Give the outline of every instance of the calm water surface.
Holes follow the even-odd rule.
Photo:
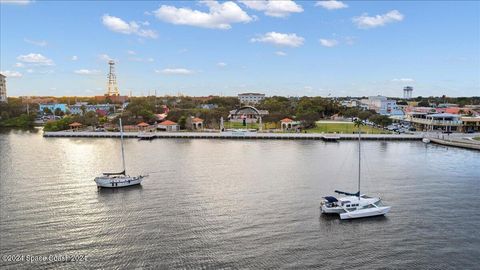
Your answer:
[[[333,189],[356,191],[357,146],[355,142],[327,143],[316,141],[262,141],[159,139],[149,142],[126,139],[127,172],[134,174],[152,172],[140,187],[115,190],[97,190],[93,178],[103,171],[119,170],[121,165],[119,139],[91,139],[43,138],[41,134],[21,131],[4,131],[0,135],[0,255],[85,255],[87,262],[0,262],[5,269],[32,268],[174,268],[191,269],[221,268],[242,269],[249,268],[416,269],[478,269],[480,261],[480,156],[478,152],[413,142],[367,142],[363,143],[364,157],[362,192],[380,196],[393,208],[386,217],[346,221],[320,215],[319,204],[321,196],[332,194]]]

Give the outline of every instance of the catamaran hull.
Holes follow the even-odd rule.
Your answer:
[[[139,178],[135,179],[133,178],[122,180],[118,180],[116,181],[111,179],[98,177],[94,179],[98,187],[107,188],[116,188],[132,186],[141,184],[143,178]]]
[[[368,217],[379,216],[387,214],[390,210],[391,206],[386,206],[384,207],[370,208],[357,210],[343,213],[340,214],[340,218],[343,219],[351,219]]]

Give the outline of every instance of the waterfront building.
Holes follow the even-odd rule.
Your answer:
[[[52,113],[56,111],[55,110],[59,109],[64,113],[66,113],[67,109],[67,104],[57,103],[49,103],[45,104],[39,104],[39,109],[40,111],[44,111],[46,108],[50,110]]]
[[[214,104],[202,104],[198,106],[199,108],[204,109],[205,109],[209,110],[218,108],[218,105]]]
[[[281,120],[280,119],[281,129],[284,131],[295,130],[299,128],[301,123],[300,121],[295,121],[289,118],[285,118]]]
[[[417,130],[422,131],[437,131],[454,132],[463,130],[463,123],[460,119],[460,115],[445,113],[435,113],[431,114],[422,112],[411,112],[407,114],[406,121],[411,123]]]
[[[229,121],[234,122],[256,123],[258,122],[260,118],[265,116],[269,114],[270,113],[266,110],[259,110],[252,106],[244,106],[238,109],[232,110],[231,110],[229,115],[228,117]]]
[[[239,99],[241,104],[249,105],[253,105],[257,104],[265,98],[265,94],[259,93],[241,93],[237,95]]]
[[[175,122],[169,120],[165,120],[157,125],[157,129],[167,131],[167,132],[178,131],[180,130],[180,126]]]
[[[463,125],[462,128],[463,133],[464,132],[480,132],[480,116],[473,117],[467,116],[463,116],[459,118]]]
[[[195,130],[202,130],[204,127],[204,120],[200,118],[191,116],[188,118],[187,119],[187,125],[190,129]]]
[[[7,99],[6,79],[6,76],[2,74],[0,74],[0,102],[8,102]]]
[[[367,98],[369,99],[362,99],[361,102],[369,107],[367,108],[373,110],[382,115],[397,116],[399,116],[404,115],[403,111],[398,107],[395,100],[391,100],[384,96],[371,96]]]
[[[83,114],[83,109],[87,112],[94,111],[92,112],[100,113],[104,115],[107,115],[110,111],[114,109],[114,105],[112,104],[101,104],[89,105],[88,103],[84,102],[79,102],[74,105],[72,105],[68,106],[69,111],[73,114],[77,114],[79,115]]]

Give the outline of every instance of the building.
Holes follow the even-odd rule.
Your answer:
[[[299,126],[300,128],[301,122],[299,121],[295,121],[289,118],[285,118],[281,120],[280,119],[281,129],[284,131],[298,130]]]
[[[367,98],[369,99],[362,99],[362,103],[368,106],[368,109],[374,110],[378,113],[382,115],[395,116],[399,116],[404,115],[403,111],[398,107],[395,100],[391,100],[384,96],[371,96]]]
[[[237,95],[241,103],[242,104],[249,105],[253,105],[257,104],[262,101],[265,97],[265,94],[257,93],[242,93]]]
[[[192,130],[203,130],[204,126],[204,120],[200,118],[191,116],[188,118],[187,119],[187,127]]]
[[[0,102],[8,102],[7,100],[6,83],[6,76],[2,74],[0,74]]]
[[[40,111],[44,111],[45,109],[49,109],[52,113],[56,111],[55,110],[59,109],[64,113],[68,112],[67,111],[67,104],[55,103],[50,103],[46,104],[39,104],[39,109]]]
[[[234,122],[256,123],[262,120],[260,119],[270,113],[266,110],[259,110],[254,107],[250,106],[244,106],[238,109],[232,110],[231,110],[229,115],[228,117],[229,121]]]
[[[175,131],[179,131],[180,130],[180,126],[175,122],[169,120],[165,120],[157,125],[157,129],[169,132]]]
[[[409,86],[407,86],[403,88],[404,98],[405,99],[411,99],[413,94],[413,87]]]
[[[84,109],[86,114],[86,112],[88,112],[92,111],[97,113],[100,112],[106,114],[107,114],[112,110],[114,110],[114,105],[112,104],[101,104],[89,105],[88,103],[84,102],[79,102],[74,105],[73,105],[68,106],[70,113],[80,115],[84,113],[83,110]]]
[[[407,114],[406,121],[411,123],[417,130],[422,131],[433,131],[452,132],[463,131],[463,123],[460,119],[460,115],[445,113],[431,113],[431,114],[423,112],[411,112]]]

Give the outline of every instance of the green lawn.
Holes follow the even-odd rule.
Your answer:
[[[306,131],[309,133],[346,133],[351,134],[357,131],[358,129],[359,128],[355,127],[353,123],[317,123],[315,128],[309,129]],[[361,127],[362,133],[373,134],[385,134],[392,133],[381,129],[368,126],[363,126]]]

